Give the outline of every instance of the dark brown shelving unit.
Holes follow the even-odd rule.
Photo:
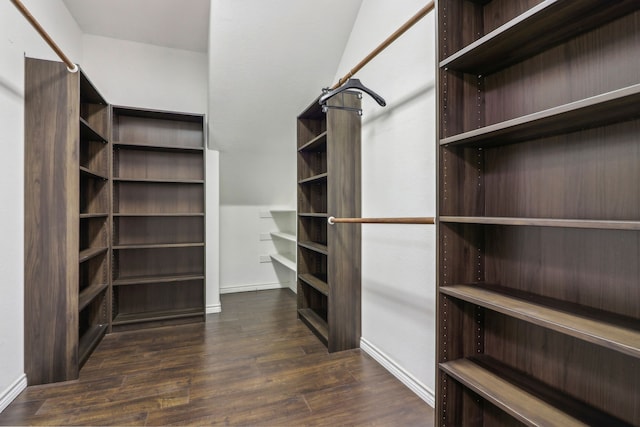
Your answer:
[[[205,160],[204,119],[202,115],[149,110],[113,106],[113,121],[113,309],[112,324],[115,331],[205,320]]]
[[[109,106],[82,71],[70,74],[63,63],[27,58],[25,62],[25,368],[29,385],[76,379],[83,364],[109,328],[110,304],[110,271],[109,267],[110,225],[109,169],[111,152],[109,143],[110,129]]]
[[[640,61],[640,2],[631,1],[579,1],[438,0],[438,238],[436,426],[538,425],[640,425],[640,295],[638,259],[640,255],[640,167]]]
[[[360,300],[360,225],[328,226],[327,216],[344,217],[360,216],[360,116],[352,111],[330,108],[324,113],[320,104],[316,101],[297,117],[298,174],[298,229],[297,234],[298,316],[332,352],[345,350],[359,347],[361,327]],[[349,93],[328,101],[330,107],[346,106],[352,108],[360,108],[360,100],[356,94]]]

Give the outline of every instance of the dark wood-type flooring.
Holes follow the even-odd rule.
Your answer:
[[[326,349],[295,316],[296,297],[289,289],[222,295],[223,313],[208,315],[205,323],[160,328],[109,335],[104,339],[82,370],[78,380],[58,384],[29,387],[0,414],[0,425],[265,425],[272,426],[305,425],[333,425],[432,426],[434,414],[432,409],[365,353],[357,350],[328,354]]]

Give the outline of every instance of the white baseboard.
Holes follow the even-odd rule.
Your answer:
[[[286,288],[289,288],[289,282],[283,282],[281,283],[253,284],[251,285],[234,285],[220,288],[220,294],[224,294],[246,292]]]
[[[432,407],[435,407],[435,393],[405,370],[376,347],[365,339],[361,337],[360,344],[360,349],[369,355],[386,369],[425,402]]]
[[[206,314],[210,314],[221,313],[221,304],[219,303],[215,304],[207,305],[206,308]]]
[[[0,413],[3,412],[6,407],[27,387],[27,379],[25,374],[22,374],[17,380],[4,391],[0,395]]]

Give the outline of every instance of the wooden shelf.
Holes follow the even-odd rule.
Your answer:
[[[498,123],[446,138],[440,140],[440,144],[446,146],[464,145],[475,146],[483,146],[507,144],[586,129],[624,121],[640,117],[638,106],[640,102],[640,83],[625,88],[613,91],[513,119]]]
[[[196,242],[192,243],[167,243],[145,244],[136,244],[118,245],[114,245],[112,249],[116,250],[144,249],[176,248],[199,247],[204,247],[206,243],[202,242]]]
[[[299,241],[298,245],[307,249],[320,253],[324,255],[328,255],[328,250],[327,245],[322,244],[314,242],[306,241]]]
[[[299,274],[299,279],[315,289],[324,295],[328,297],[330,290],[329,285],[324,281],[311,274]]]
[[[203,213],[118,213],[113,214],[114,217],[177,217],[175,218],[182,217],[203,217],[206,215]]]
[[[109,286],[105,283],[99,283],[89,286],[79,293],[78,310],[81,311],[102,292]]]
[[[440,222],[445,223],[477,224],[482,225],[532,226],[570,228],[625,230],[631,230],[640,231],[640,221],[619,221],[597,220],[567,219],[531,218],[499,217],[479,217],[457,216],[439,216]]]
[[[295,272],[296,270],[296,264],[295,257],[291,254],[272,254],[269,256],[273,259],[272,260],[277,262],[281,264],[287,268]]]
[[[80,132],[81,140],[98,141],[98,142],[107,143],[107,139],[97,131],[84,119],[80,118],[79,120],[80,124]]]
[[[191,309],[181,309],[158,311],[151,311],[142,313],[120,314],[113,320],[113,325],[115,326],[158,321],[180,319],[193,317],[204,316],[205,314],[204,310],[197,308]]]
[[[298,184],[314,184],[322,182],[326,182],[328,175],[327,173],[323,173],[307,178],[298,181]]]
[[[301,146],[298,150],[299,152],[310,151],[326,151],[327,132],[325,131],[318,136]]]
[[[114,148],[119,148],[137,150],[153,151],[188,152],[201,152],[206,149],[203,147],[188,147],[173,145],[157,145],[145,144],[129,142],[121,142],[113,142]]]
[[[89,79],[87,75],[80,69],[80,87],[81,101],[96,104],[100,104],[105,106],[109,105]]]
[[[477,286],[463,285],[441,286],[439,292],[533,324],[538,325],[589,342],[640,358],[640,329],[637,324],[635,329],[627,325],[620,325],[605,322],[601,316],[591,318],[587,316],[553,308],[523,299],[497,292]]]
[[[193,274],[189,275],[160,275],[139,277],[119,278],[113,280],[113,286],[127,286],[132,285],[155,284],[161,284],[199,280],[204,280],[205,276],[202,274]]]
[[[108,324],[99,324],[93,326],[80,337],[78,347],[78,356],[79,364],[82,365],[85,363],[89,356],[105,334],[108,328]]]
[[[90,178],[106,181],[108,180],[108,177],[107,177],[89,169],[85,167],[81,166],[79,168],[81,174]]]
[[[79,215],[80,220],[81,219],[85,219],[102,218],[108,218],[109,214],[107,213],[83,213]]]
[[[603,9],[601,0],[560,1],[556,0],[546,0],[467,46],[440,62],[440,67],[470,73],[486,75],[496,70],[504,68],[545,50],[564,41],[624,15],[640,7],[639,2],[632,0],[622,1]]]
[[[204,184],[204,180],[199,180],[177,179],[160,179],[138,178],[113,178],[113,182],[121,182],[128,183],[126,182],[139,183],[152,183],[183,184]]]
[[[203,114],[180,112],[169,111],[149,109],[141,109],[133,107],[117,105],[113,105],[114,115],[129,117],[134,117],[155,119],[180,122],[187,122],[199,124],[203,123]]]
[[[322,342],[326,345],[328,344],[328,326],[326,321],[321,317],[313,310],[308,308],[303,309],[298,309],[298,313],[301,319]]]
[[[485,399],[526,425],[533,426],[553,425],[562,426],[611,425],[621,425],[618,420],[614,420],[598,412],[571,399],[559,398],[562,409],[555,402],[551,402],[528,390],[520,384],[516,384],[474,362],[468,359],[460,359],[439,364],[440,369]],[[541,395],[556,395],[553,391],[545,388],[536,382],[534,388],[543,390]],[[563,409],[575,408],[570,415]],[[507,375],[508,370],[505,366],[500,368]],[[598,421],[606,423],[601,425]]]
[[[300,217],[319,218],[328,218],[328,213],[324,212],[326,213],[299,213],[298,216]]]
[[[82,263],[87,261],[95,257],[107,252],[108,248],[106,247],[98,247],[96,248],[90,248],[80,251],[79,256],[79,263]]]
[[[288,233],[278,232],[271,232],[271,235],[274,237],[285,240],[293,242],[296,242],[296,235]]]

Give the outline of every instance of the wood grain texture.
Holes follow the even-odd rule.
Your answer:
[[[442,0],[438,2],[438,39],[440,66],[438,77],[438,134],[440,139],[438,173],[438,362],[466,369],[467,358],[474,354],[495,360],[489,376],[458,372],[443,365],[437,376],[437,421],[441,426],[532,425],[568,425],[553,408],[560,409],[588,425],[640,425],[638,326],[640,320],[638,276],[640,202],[637,189],[640,148],[638,144],[638,117],[640,21],[639,2],[507,0],[480,1]],[[538,402],[520,394],[533,392]],[[479,285],[496,293],[479,293]],[[545,420],[534,420],[546,412],[551,416]],[[497,393],[487,392],[493,383]]]
[[[115,106],[112,113],[114,138],[117,142],[113,147],[113,241],[113,329],[119,331],[201,321],[204,319],[205,291],[205,207],[206,189],[204,116],[198,114],[180,113]]]
[[[57,62],[34,60],[27,58],[25,64],[25,369],[30,385],[77,378],[78,314],[77,310],[78,296],[79,213],[78,209],[79,191],[79,88],[78,76],[69,74],[65,65]],[[52,103],[60,104],[61,108],[51,108]]]
[[[358,350],[329,354],[326,349],[296,317],[296,296],[287,289],[222,295],[223,313],[208,315],[205,323],[108,335],[89,359],[76,381],[47,386],[28,387],[0,416],[0,425],[263,425],[267,426],[346,425],[433,426],[433,410],[368,356]]]

